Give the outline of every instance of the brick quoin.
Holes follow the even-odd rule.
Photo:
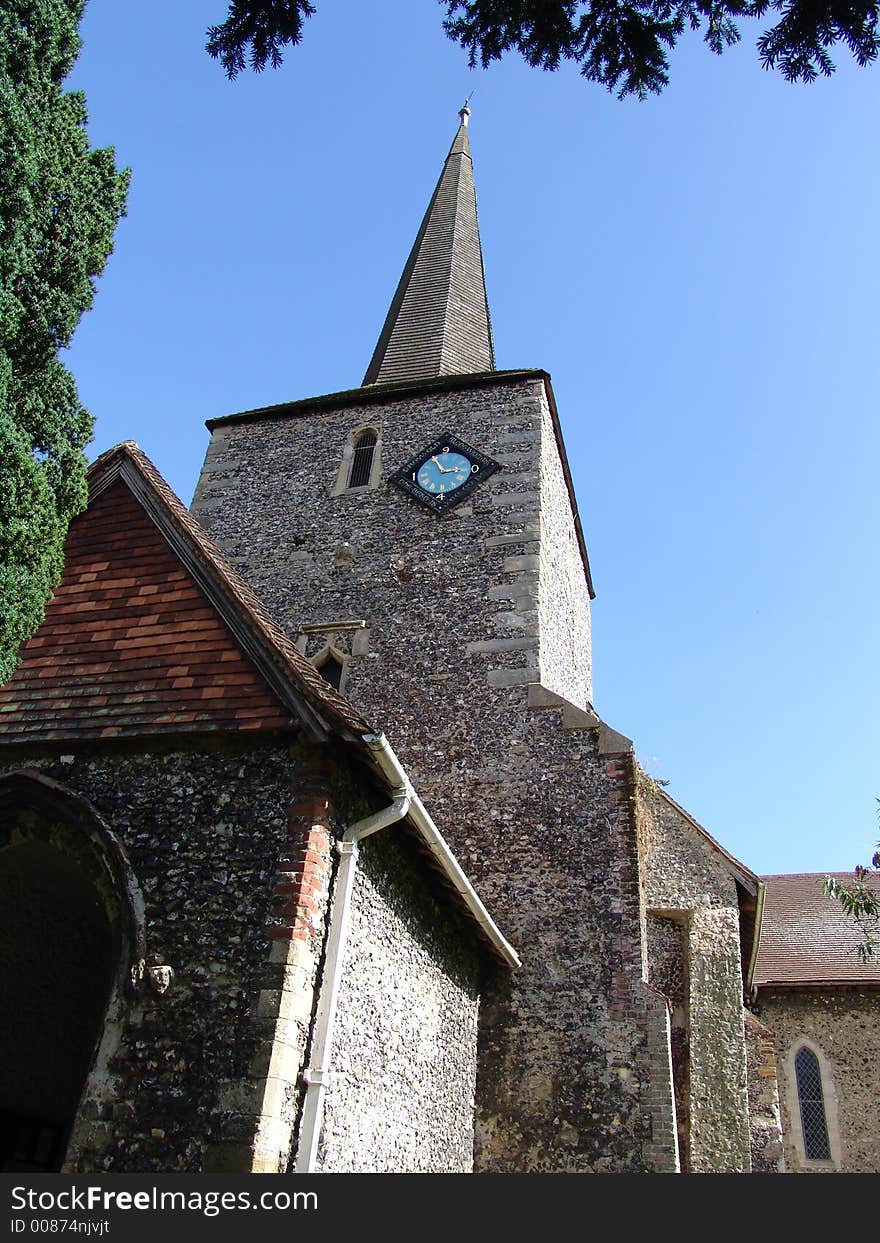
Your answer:
[[[266,931],[271,939],[313,941],[320,936],[321,916],[327,902],[333,865],[332,848],[332,808],[323,761],[316,757],[302,779],[302,786],[288,809],[287,841],[279,855],[276,874],[270,901],[270,911]]]
[[[301,924],[294,926],[285,923],[280,925],[271,925],[266,928],[266,935],[272,940],[295,940],[305,942],[310,941],[311,931],[307,925]]]

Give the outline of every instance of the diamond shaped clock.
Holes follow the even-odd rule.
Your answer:
[[[436,512],[442,513],[452,508],[473,492],[480,482],[500,468],[500,464],[450,433],[444,433],[411,459],[392,476],[390,481],[403,491]]]

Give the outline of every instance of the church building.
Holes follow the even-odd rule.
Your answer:
[[[191,509],[182,506],[137,444],[125,441],[92,464],[89,508],[71,524],[64,577],[0,702],[0,985],[6,1016],[0,1038],[0,1169],[116,1172],[763,1172],[880,1170],[877,1022],[880,967],[853,958],[854,932],[813,876],[758,878],[640,770],[630,742],[593,707],[589,559],[550,378],[543,370],[496,370],[465,108],[360,387],[216,418]]]

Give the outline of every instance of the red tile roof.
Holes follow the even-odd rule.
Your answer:
[[[820,873],[769,876],[761,878],[766,886],[759,947],[753,981],[756,986],[779,984],[788,986],[833,983],[850,984],[867,982],[880,984],[880,960],[864,964],[856,953],[861,937],[858,927],[846,914],[838,902],[821,891],[825,875],[832,875],[846,884],[855,881],[852,873]],[[869,874],[869,882],[880,891],[880,876]]]
[[[21,662],[12,680],[0,690],[0,741],[6,743],[69,738],[291,727],[303,720],[317,732],[365,733],[371,727],[342,696],[333,690],[270,619],[247,586],[231,568],[138,447],[128,441],[99,458],[90,471],[91,500],[88,509],[70,525],[64,575],[39,631],[23,648]]]

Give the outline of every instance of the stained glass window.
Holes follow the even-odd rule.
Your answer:
[[[795,1060],[795,1068],[805,1154],[811,1160],[830,1160],[830,1152],[820,1067],[815,1054],[804,1045],[798,1050]]]

